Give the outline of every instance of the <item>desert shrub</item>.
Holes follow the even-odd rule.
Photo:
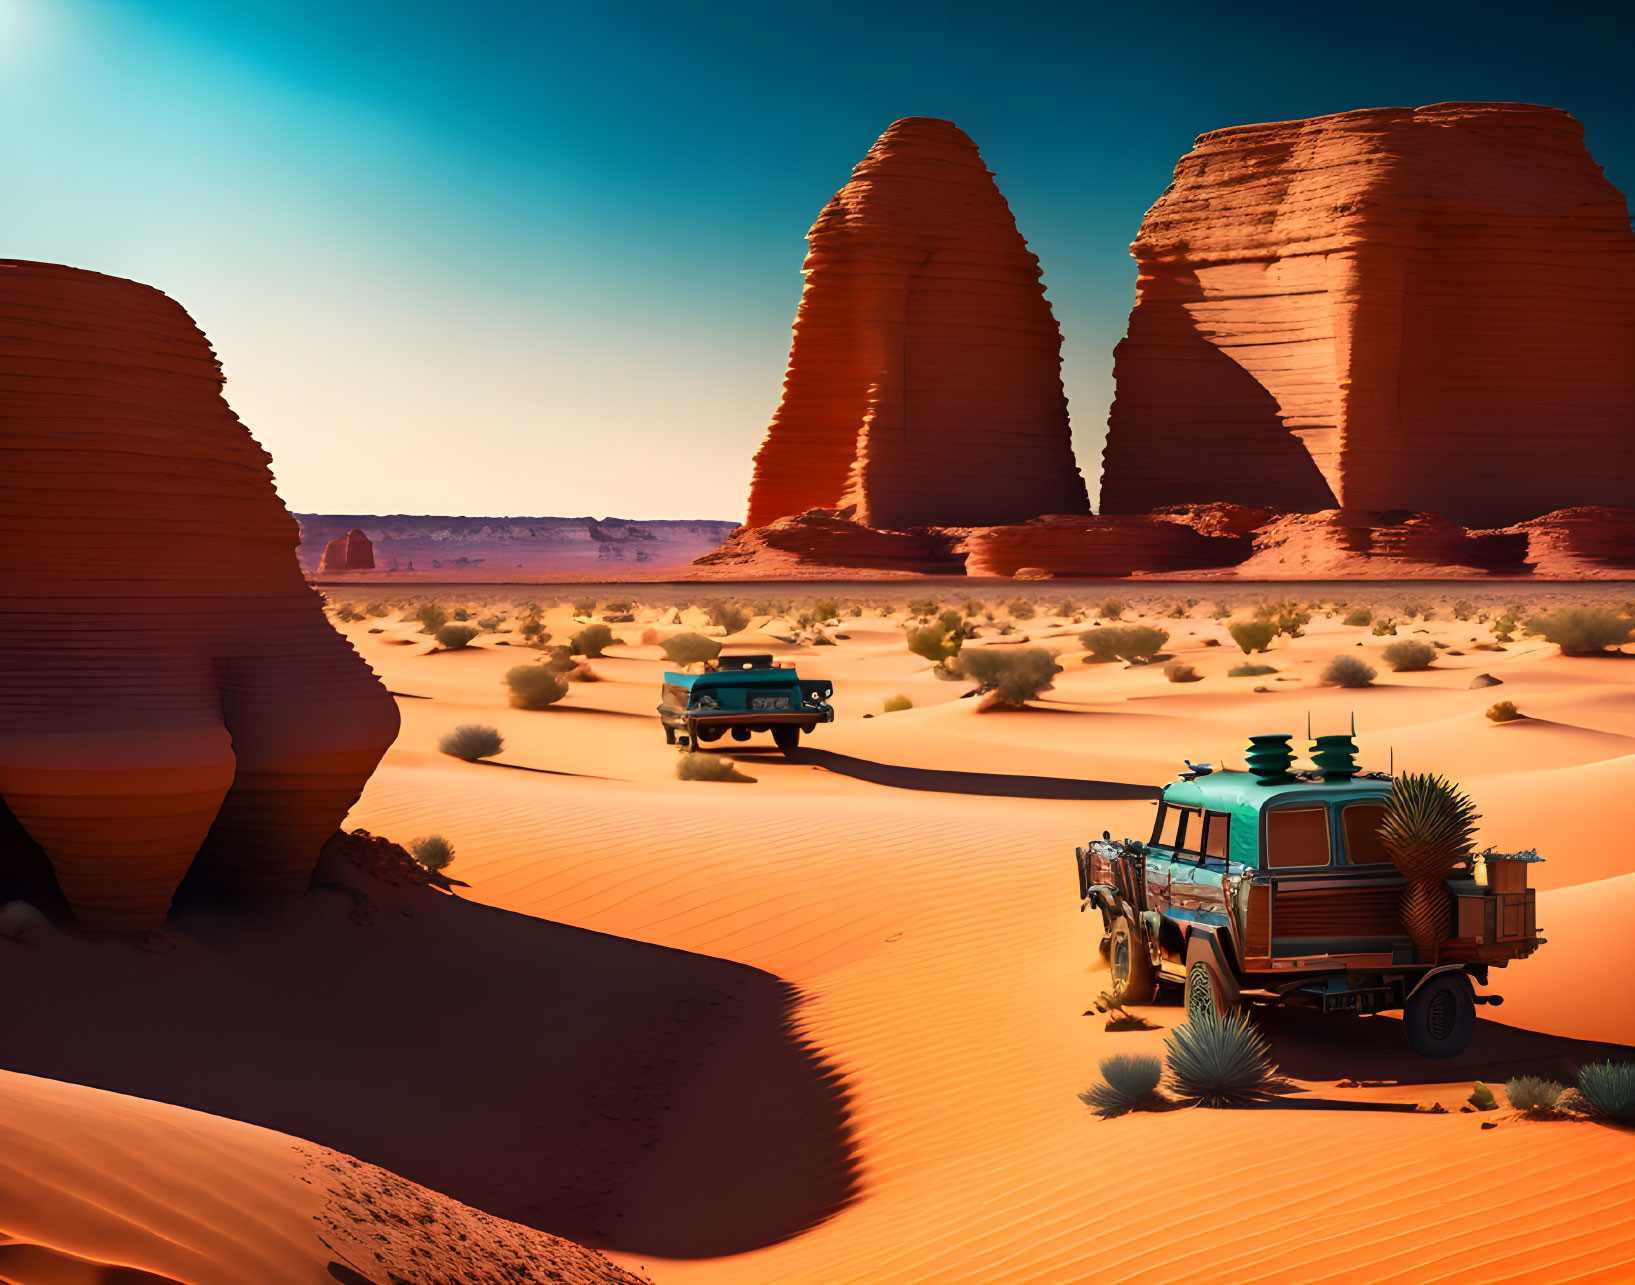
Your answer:
[[[1083,631],[1079,639],[1094,661],[1121,659],[1131,663],[1143,663],[1151,660],[1170,638],[1167,631],[1144,625],[1102,626]]]
[[[944,610],[937,615],[937,622],[945,632],[955,634],[962,638],[974,636],[974,629],[967,629],[965,620],[959,612],[952,610]]]
[[[1371,632],[1374,636],[1394,636],[1397,631],[1395,622],[1388,618],[1381,618],[1374,622]]]
[[[437,602],[423,603],[413,612],[411,618],[420,622],[422,626],[421,633],[433,634],[450,620],[447,613]]]
[[[710,623],[722,628],[725,634],[731,635],[741,632],[748,627],[751,618],[748,612],[735,601],[728,599],[721,599],[710,602],[705,608]]]
[[[531,645],[541,646],[548,642],[551,636],[544,628],[541,619],[536,616],[530,616],[520,622],[519,631],[525,642]]]
[[[958,665],[964,676],[977,682],[980,690],[992,694],[996,704],[1019,708],[1045,691],[1051,689],[1053,676],[1061,671],[1052,653],[1042,648],[1020,648],[1007,647],[978,649],[961,654]]]
[[[615,600],[602,603],[603,609],[607,612],[617,614],[626,614],[632,610],[633,604],[630,600]]]
[[[1191,665],[1179,662],[1174,662],[1165,667],[1164,673],[1168,681],[1172,683],[1187,683],[1200,681],[1202,677]]]
[[[1518,624],[1515,614],[1505,612],[1495,619],[1491,624],[1492,631],[1498,641],[1505,642],[1511,641]]]
[[[922,620],[927,620],[938,613],[941,604],[935,599],[927,597],[908,600],[905,608],[910,615]]]
[[[611,630],[606,624],[594,623],[586,626],[573,635],[570,641],[570,650],[575,654],[591,658],[600,658],[606,648],[616,642]]]
[[[363,610],[366,615],[377,618],[383,618],[389,614],[389,608],[384,602],[376,600],[366,604]]]
[[[1387,645],[1382,654],[1384,659],[1395,672],[1421,671],[1430,668],[1436,657],[1435,650],[1428,644],[1414,640],[1403,640]]]
[[[499,614],[489,614],[478,619],[477,624],[480,630],[491,633],[499,630],[504,620]]]
[[[1488,708],[1485,715],[1489,720],[1498,723],[1521,720],[1526,717],[1517,708],[1513,701],[1505,700],[1496,703]]]
[[[662,641],[661,645],[667,660],[672,663],[683,665],[698,663],[714,659],[721,653],[722,645],[718,640],[689,632],[674,635]]]
[[[1566,1086],[1551,1080],[1534,1076],[1526,1076],[1509,1079],[1506,1084],[1506,1095],[1510,1105],[1517,1110],[1528,1111],[1547,1111],[1555,1107]]]
[[[1468,1096],[1467,1101],[1475,1110],[1484,1112],[1497,1109],[1497,1102],[1492,1093],[1491,1089],[1483,1082],[1474,1082],[1472,1094]]]
[[[1227,677],[1257,677],[1278,672],[1276,668],[1269,665],[1243,664],[1230,668],[1227,672]]]
[[[1409,619],[1418,618],[1424,621],[1428,621],[1434,618],[1435,612],[1434,606],[1430,603],[1418,600],[1409,600],[1402,603],[1400,608],[1404,617]]]
[[[1450,609],[1451,613],[1456,620],[1464,621],[1472,619],[1477,613],[1477,607],[1468,600],[1460,599],[1452,603]]]
[[[460,623],[450,623],[437,630],[435,636],[436,641],[440,647],[447,649],[462,649],[478,636],[479,630],[471,625]]]
[[[1303,609],[1293,600],[1257,604],[1254,612],[1256,620],[1271,623],[1276,633],[1297,637],[1311,618],[1311,612]]]
[[[739,771],[733,759],[697,752],[687,752],[678,757],[676,775],[679,780],[753,783],[757,779]]]
[[[547,664],[513,666],[504,676],[503,683],[508,688],[510,705],[517,708],[530,709],[543,709],[560,700],[568,694],[567,682],[561,671]]]
[[[848,609],[848,614],[852,617],[861,617],[864,613],[863,605],[854,603]]]
[[[1100,1064],[1101,1081],[1079,1095],[1081,1100],[1101,1117],[1111,1117],[1159,1102],[1156,1091],[1162,1075],[1162,1059],[1149,1055],[1118,1054],[1102,1060]]]
[[[454,846],[442,835],[430,835],[416,838],[410,841],[408,848],[415,860],[429,871],[439,872],[451,864],[455,854]]]
[[[571,604],[573,614],[577,616],[588,616],[594,613],[597,604],[595,598],[583,598],[573,600]]]
[[[1589,1113],[1603,1119],[1622,1124],[1635,1124],[1635,1063],[1615,1063],[1607,1062],[1585,1065],[1579,1070],[1577,1087],[1579,1096]]]
[[[830,620],[838,618],[842,614],[838,601],[834,599],[820,599],[813,604],[812,613],[818,620]]]
[[[462,724],[443,736],[438,743],[440,752],[469,762],[473,762],[499,753],[503,747],[503,737],[494,727],[476,724]]]
[[[1024,598],[1019,598],[1009,601],[1006,605],[1006,609],[1013,620],[1024,620],[1033,618],[1037,613],[1036,607],[1032,600]]]
[[[1368,607],[1360,607],[1352,610],[1344,617],[1343,624],[1352,627],[1365,627],[1371,625],[1375,619],[1372,612]]]
[[[973,618],[982,615],[986,608],[986,603],[980,600],[968,599],[961,605],[960,609],[964,617]]]
[[[1587,655],[1629,642],[1635,632],[1635,620],[1607,608],[1573,608],[1527,619],[1526,628],[1558,646],[1564,655]]]
[[[457,607],[451,613],[451,618],[455,621],[464,622],[470,619],[470,612],[467,608],[461,607]]]
[[[1177,1096],[1205,1107],[1224,1107],[1246,1104],[1262,1094],[1275,1076],[1266,1042],[1242,1011],[1223,1016],[1210,1012],[1201,1012],[1191,1015],[1185,1024],[1173,1028],[1165,1040],[1170,1086]]]
[[[906,696],[899,694],[885,699],[883,708],[886,713],[903,711],[913,708],[913,702]]]
[[[1224,602],[1217,601],[1213,606],[1210,613],[1211,618],[1220,621],[1228,620],[1233,613],[1230,605]]]
[[[1109,598],[1099,603],[1096,610],[1099,618],[1106,619],[1119,619],[1129,609],[1129,605],[1126,601],[1116,598]]]
[[[1274,623],[1268,620],[1237,621],[1228,625],[1228,631],[1233,640],[1245,654],[1267,651],[1278,632]]]
[[[1370,685],[1376,676],[1376,670],[1359,656],[1341,654],[1332,658],[1324,668],[1320,676],[1320,681],[1323,685],[1347,688],[1360,688]]]
[[[1077,613],[1077,605],[1071,599],[1063,599],[1054,606],[1051,614],[1063,618],[1070,618]]]
[[[959,654],[963,639],[962,634],[947,632],[940,623],[912,628],[906,631],[905,638],[908,648],[912,653],[937,663],[944,662]]]

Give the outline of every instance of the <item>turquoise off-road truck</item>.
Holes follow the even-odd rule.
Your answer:
[[[1102,916],[1101,950],[1112,974],[1111,997],[1117,1004],[1150,1002],[1165,984],[1181,989],[1188,1009],[1223,1012],[1241,1003],[1302,1005],[1344,1015],[1402,1010],[1406,1042],[1421,1056],[1443,1059],[1464,1051],[1474,1034],[1477,1004],[1502,1004],[1501,996],[1474,993],[1493,969],[1530,955],[1544,942],[1535,927],[1535,895],[1525,875],[1533,854],[1486,854],[1448,880],[1449,923],[1430,957],[1423,957],[1399,917],[1404,881],[1378,839],[1393,781],[1387,774],[1358,772],[1350,736],[1321,737],[1314,746],[1319,771],[1291,772],[1287,736],[1251,737],[1250,772],[1191,767],[1164,789],[1148,841],[1102,838],[1076,849],[1082,911],[1094,907]]]
[[[829,680],[801,679],[793,668],[778,666],[771,655],[719,656],[710,671],[696,674],[665,672],[658,711],[669,744],[683,743],[692,749],[730,734],[736,741],[747,741],[753,733],[770,732],[777,747],[787,756],[798,747],[800,735],[834,719],[834,712],[828,702],[833,690]]]

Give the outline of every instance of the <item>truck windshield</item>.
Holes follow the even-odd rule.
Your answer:
[[[1381,802],[1361,802],[1346,805],[1341,813],[1346,846],[1346,861],[1351,865],[1389,864],[1390,858],[1380,842],[1379,830],[1385,816],[1385,804]]]
[[[1268,866],[1275,868],[1327,866],[1330,861],[1329,810],[1325,804],[1268,809],[1265,814],[1265,848]]]

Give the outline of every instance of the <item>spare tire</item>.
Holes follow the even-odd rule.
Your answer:
[[[1406,1040],[1415,1053],[1426,1058],[1443,1059],[1457,1056],[1468,1048],[1474,1034],[1476,1016],[1472,988],[1468,977],[1463,971],[1450,971],[1437,974],[1422,982],[1406,1000],[1403,1021]]]

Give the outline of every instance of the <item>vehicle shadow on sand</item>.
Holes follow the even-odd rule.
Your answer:
[[[996,797],[1085,801],[1129,800],[1158,798],[1160,789],[1142,784],[919,768],[880,763],[823,749],[801,748],[789,757],[792,762],[815,766],[855,779],[899,789]]]

